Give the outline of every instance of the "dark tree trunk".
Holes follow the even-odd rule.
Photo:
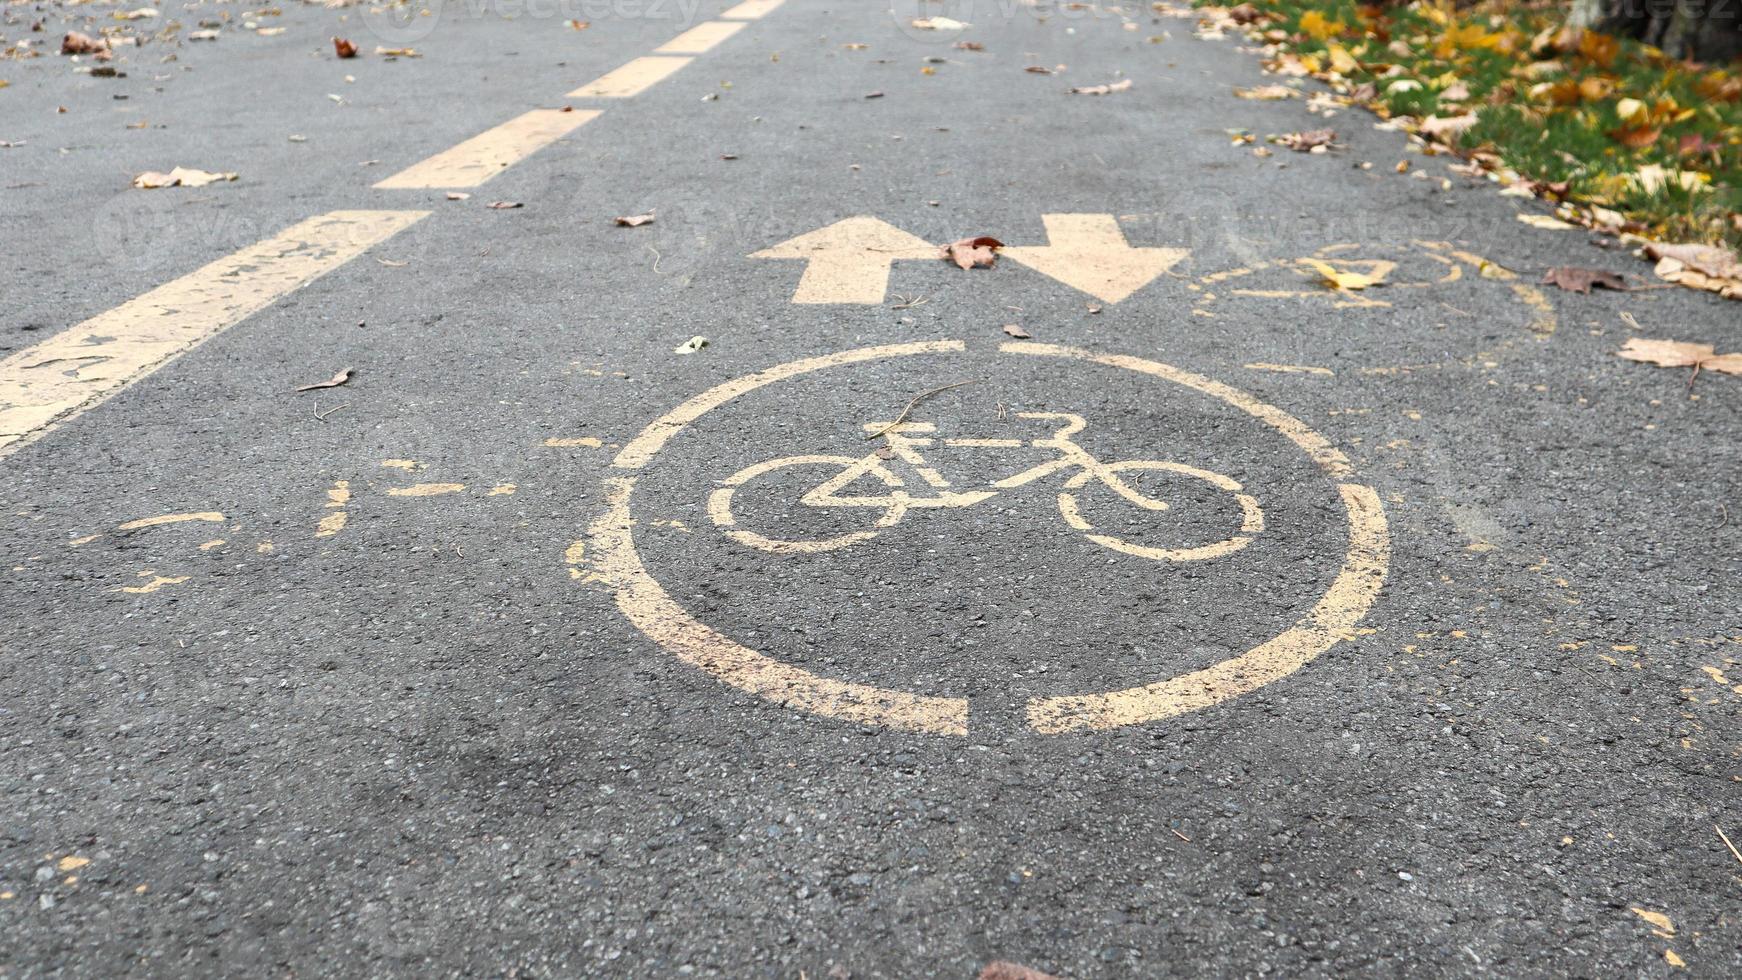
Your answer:
[[[1659,48],[1672,57],[1720,63],[1742,56],[1742,0],[1573,0],[1569,22],[1575,26],[1592,28],[1607,33],[1635,38]]]

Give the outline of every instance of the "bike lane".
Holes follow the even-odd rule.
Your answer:
[[[1342,240],[1304,225],[1256,247],[1220,225],[1209,143],[1138,183],[1149,137],[1109,138],[1104,172],[1066,143],[1024,140],[1025,165],[995,181],[934,159],[1004,153],[1036,95],[988,85],[974,114],[934,97],[903,39],[899,71],[842,46],[888,37],[881,12],[835,13],[789,1],[763,47],[722,47],[712,76],[674,75],[625,118],[601,117],[580,131],[592,156],[530,158],[493,184],[527,208],[410,228],[389,263],[338,270],[69,429],[15,457],[7,699],[32,736],[7,750],[30,838],[9,846],[8,882],[29,876],[41,853],[94,855],[83,886],[119,896],[98,904],[65,885],[47,947],[67,956],[78,931],[110,930],[94,960],[182,948],[193,931],[221,924],[221,962],[623,973],[966,975],[996,956],[1073,974],[1386,968],[1401,962],[1661,962],[1617,903],[1643,903],[1715,932],[1717,877],[1677,823],[1721,783],[1717,706],[1677,698],[1676,626],[1633,614],[1625,628],[1572,618],[1570,602],[1612,552],[1549,559],[1515,528],[1542,503],[1503,486],[1548,482],[1553,466],[1505,443],[1583,439],[1570,398],[1510,414],[1543,381],[1579,388],[1587,367],[1543,369],[1528,307],[1492,300],[1474,271],[1452,281],[1403,216],[1363,243],[1360,261],[1415,261],[1423,288],[1339,308],[1287,264]],[[798,560],[736,545],[707,510],[713,490],[748,466],[803,453],[861,459],[915,396],[971,378],[912,407],[944,437],[1004,443],[924,449],[953,486],[982,487],[1045,460],[1025,411],[1081,414],[1079,444],[1101,461],[1172,461],[1236,480],[1264,511],[1250,545],[1213,561],[1161,562],[1098,545],[1063,516],[1064,473],[962,508],[919,508],[871,540]],[[1192,250],[1191,264],[1114,304],[1011,262],[967,273],[941,262],[896,263],[884,305],[791,304],[801,270],[749,254],[855,214],[877,214],[929,242],[992,231],[1023,245],[1049,241],[1044,214],[1169,214],[1120,221],[1132,244]],[[1035,724],[1034,701],[1130,690],[1226,663],[1302,622],[1349,568],[1355,515],[1342,486],[1369,487],[1388,530],[1390,573],[1364,618],[1335,624],[1334,646],[1292,675],[1164,720],[1056,732]],[[804,679],[766,674],[745,694],[648,634],[623,602],[624,542],[682,613],[748,651],[813,677],[965,702],[964,731],[921,732],[797,704]],[[1247,516],[1212,483],[1158,470],[1141,484],[1171,505],[1161,516],[1084,485],[1078,519],[1150,548],[1220,541]],[[1116,25],[1072,35],[1023,21],[986,29],[986,46],[1110,72],[1147,56]],[[758,387],[672,432],[657,421],[703,393],[791,362],[872,347],[958,342],[962,348],[845,365]],[[793,475],[745,488],[733,521],[809,541],[857,524],[794,501],[816,482]],[[1235,400],[1119,365],[1007,351],[1012,321],[1039,343],[1140,359],[1231,388]],[[1546,659],[1557,644],[1643,642],[1663,658],[1644,679]],[[1616,737],[1637,716],[1696,745],[1666,766],[1658,746]],[[1117,134],[1118,95],[1043,125]],[[1174,78],[1245,71],[1217,47],[1190,45]],[[1218,120],[1166,87],[1142,108],[1213,130]],[[356,364],[358,381],[329,395],[283,390]],[[1554,901],[1550,924],[1518,913],[1500,928],[1468,909],[1530,909]],[[1557,357],[1599,352],[1605,342],[1563,327]],[[1344,189],[1321,172],[1290,190],[1328,202]],[[629,473],[637,480],[626,525],[611,496]],[[653,225],[619,230],[607,218],[651,209]],[[1613,409],[1630,425],[1654,416],[1632,402]],[[1567,774],[1629,771],[1630,786]],[[868,116],[914,92],[900,116]]]

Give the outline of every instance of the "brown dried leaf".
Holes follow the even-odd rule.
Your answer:
[[[952,47],[958,50],[973,51],[984,51],[984,46],[981,42],[971,41],[958,41]]]
[[[334,388],[346,384],[352,377],[353,369],[345,368],[337,373],[327,380],[306,385],[296,388],[297,393],[320,389]]]
[[[939,247],[939,258],[952,262],[965,271],[979,266],[992,267],[997,259],[996,249],[1003,247],[1003,243],[996,239],[986,236],[978,236],[959,240]]]
[[[652,211],[644,214],[629,216],[619,216],[614,219],[615,225],[623,227],[638,227],[651,223],[656,219]]]
[[[1624,127],[1609,131],[1608,135],[1614,140],[1631,149],[1642,149],[1654,145],[1661,136],[1661,128],[1647,124],[1639,126]]]
[[[1281,144],[1298,152],[1311,152],[1316,150],[1329,149],[1336,137],[1335,131],[1331,129],[1314,130],[1287,134],[1276,140]]]
[[[335,36],[332,41],[337,58],[342,59],[356,58],[358,51],[356,45],[348,39]]]
[[[1287,86],[1276,84],[1272,84],[1250,88],[1235,87],[1233,91],[1235,96],[1243,99],[1265,101],[1281,100],[1298,97],[1301,92]]]
[[[1587,294],[1595,287],[1621,291],[1625,291],[1629,288],[1621,275],[1605,271],[1573,267],[1554,267],[1547,270],[1540,283],[1555,286],[1563,290]]]
[[[1742,352],[1717,355],[1714,346],[1658,339],[1630,338],[1617,355],[1625,359],[1667,367],[1693,367],[1696,375],[1701,369],[1736,375],[1742,375]]]
[[[1007,324],[1002,327],[1003,332],[1011,338],[1020,340],[1031,339],[1031,335],[1020,326],[1016,324]]]
[[[89,54],[105,56],[110,54],[110,47],[106,39],[96,38],[74,31],[64,35],[61,46],[61,54],[66,55]]]
[[[1124,79],[1114,83],[1093,86],[1079,87],[1074,87],[1069,90],[1069,94],[1104,95],[1129,90],[1133,84],[1132,79]]]
[[[500,200],[489,203],[487,207],[491,209],[502,210],[523,208],[523,202]]]

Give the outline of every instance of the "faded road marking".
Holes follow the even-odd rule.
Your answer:
[[[437,496],[465,491],[465,485],[457,483],[424,483],[402,488],[389,488],[386,492],[387,496],[406,497],[420,497]]]
[[[612,465],[621,469],[639,469],[645,466],[668,440],[700,416],[741,395],[771,383],[825,368],[865,361],[927,353],[960,352],[966,348],[961,340],[942,340],[864,348],[791,362],[722,383],[686,401],[649,425],[615,457]]]
[[[1207,668],[1149,685],[1098,694],[1032,699],[1028,704],[1029,723],[1035,730],[1049,735],[1084,729],[1104,729],[1159,720],[1213,705],[1288,676],[1347,636],[1375,601],[1385,580],[1389,556],[1389,535],[1378,496],[1367,486],[1343,483],[1339,488],[1349,516],[1349,550],[1339,576],[1310,612],[1288,630],[1240,655]]]
[[[636,96],[677,71],[692,61],[689,57],[646,56],[635,59],[568,94],[570,98],[626,98]]]
[[[610,508],[589,530],[598,555],[594,564],[597,574],[613,588],[619,609],[643,633],[684,662],[701,669],[726,684],[786,706],[845,720],[878,724],[905,731],[955,735],[967,735],[968,701],[963,698],[932,697],[825,678],[779,661],[734,642],[691,617],[645,569],[632,542],[630,506],[634,477],[608,479]]]
[[[1039,733],[1054,734],[1140,723],[1206,707],[1286,677],[1349,635],[1377,598],[1387,575],[1390,543],[1387,523],[1377,494],[1369,487],[1344,481],[1352,470],[1346,456],[1296,418],[1225,384],[1156,361],[1037,343],[1005,343],[998,346],[1001,353],[1080,360],[1144,373],[1213,396],[1287,436],[1334,480],[1349,521],[1349,545],[1339,574],[1308,615],[1277,636],[1213,667],[1140,687],[1107,692],[1032,699],[1028,704],[1028,724]],[[586,548],[576,541],[565,555],[571,578],[610,587],[621,612],[642,632],[673,655],[732,686],[783,705],[829,717],[917,732],[964,735],[968,732],[968,701],[829,679],[750,650],[693,618],[647,570],[634,544],[631,498],[636,477],[626,474],[606,479],[608,510],[589,528],[595,558],[588,572],[579,567]],[[652,422],[618,454],[613,465],[621,471],[641,470],[678,433],[703,415],[754,389],[824,368],[916,354],[964,352],[964,342],[945,340],[859,349],[782,364],[717,385]],[[1254,498],[1241,499],[1244,534],[1262,530],[1263,517]],[[1241,487],[1230,478],[1204,471],[1192,474],[1238,494]],[[1061,503],[1068,522],[1082,530],[1089,524]],[[708,506],[717,510],[718,493]]]
[[[683,33],[655,50],[658,54],[689,55],[702,54],[728,39],[748,25],[742,22],[710,21],[698,25]]]
[[[49,430],[94,407],[184,353],[424,217],[426,211],[336,211],[298,223],[275,236],[216,261],[0,361],[0,458],[39,438]]]
[[[535,109],[426,159],[374,185],[377,189],[435,189],[476,187],[502,171],[570,133],[601,114],[599,110],[573,110]]]
[[[219,523],[225,520],[224,514],[217,512],[198,512],[192,513],[168,514],[126,522],[117,526],[116,531],[129,531],[170,524],[189,522],[204,522]]]
[[[149,571],[138,573],[139,577],[152,579],[144,585],[132,587],[121,587],[118,591],[134,594],[149,594],[154,593],[168,586],[180,584],[189,580],[190,576],[159,576]]]
[[[801,259],[807,263],[790,302],[801,304],[879,304],[884,300],[894,260],[936,259],[938,247],[875,217],[862,215],[851,217],[750,254],[751,259]]]
[[[720,14],[724,18],[742,20],[753,20],[758,19],[772,12],[783,4],[785,0],[743,0],[745,1]]]

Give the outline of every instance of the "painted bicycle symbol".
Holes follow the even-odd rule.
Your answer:
[[[935,424],[922,422],[866,424],[866,432],[885,441],[885,447],[860,458],[832,455],[797,455],[771,459],[745,467],[722,482],[709,496],[708,512],[728,537],[742,545],[781,555],[826,552],[863,542],[900,523],[912,510],[927,508],[965,508],[992,499],[1002,492],[1057,474],[1070,474],[1057,494],[1057,508],[1064,522],[1097,544],[1125,554],[1158,561],[1190,561],[1218,558],[1241,550],[1264,528],[1264,515],[1257,502],[1236,480],[1215,472],[1172,461],[1138,459],[1102,462],[1072,439],[1088,425],[1083,416],[1067,413],[1018,413],[1016,418],[1057,422],[1061,426],[1048,437],[1029,440],[962,438],[940,440],[946,447],[1014,449],[1028,447],[1055,451],[1056,457],[989,484],[986,489],[957,490],[919,451],[934,444]],[[1238,532],[1220,540],[1191,547],[1165,548],[1142,545],[1098,531],[1083,515],[1078,494],[1092,483],[1099,483],[1139,510],[1158,514],[1169,509],[1167,501],[1146,494],[1126,478],[1144,471],[1161,471],[1201,481],[1235,498],[1242,518]],[[876,514],[869,527],[819,539],[795,540],[772,537],[741,527],[733,511],[734,498],[752,481],[781,469],[806,466],[833,468],[836,472],[804,493],[798,502],[810,508],[858,509]],[[902,477],[904,466],[924,488],[912,492],[915,482]],[[871,493],[856,492],[859,481],[866,481]]]

